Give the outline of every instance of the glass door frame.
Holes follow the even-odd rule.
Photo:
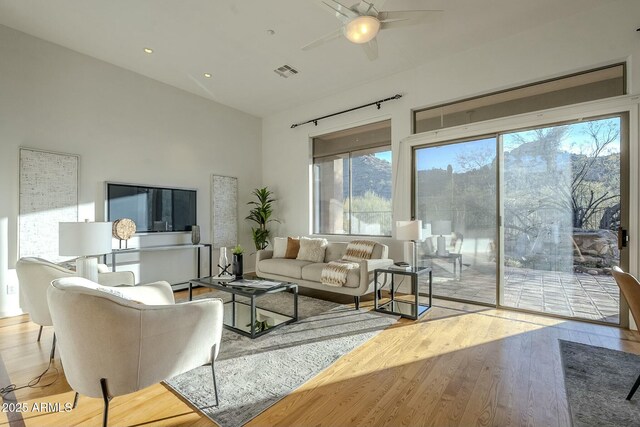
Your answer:
[[[441,141],[432,143],[411,146],[411,180],[410,184],[411,190],[411,217],[416,219],[416,201],[415,192],[417,187],[416,182],[417,168],[416,157],[416,151],[427,148],[435,148],[493,138],[496,144],[496,160],[498,159],[499,139],[499,133],[486,133],[488,134],[470,136],[458,139]],[[434,293],[434,297],[442,299],[490,307],[498,307],[498,298],[495,304],[485,302],[469,300],[451,297],[439,296]],[[496,276],[495,290],[497,298],[499,294],[499,287],[501,270],[497,264],[495,272]],[[499,211],[496,209],[496,231],[495,238],[499,239],[500,232],[499,227]],[[499,203],[499,198],[500,188],[498,187],[499,183],[496,175],[496,187],[497,191],[496,198],[496,203]],[[425,296],[429,295],[418,291],[418,295]],[[497,173],[499,173],[499,163],[497,166]],[[498,253],[496,253],[496,259],[499,260]],[[496,248],[497,252],[501,249]]]
[[[499,243],[496,249],[497,264],[496,273],[496,305],[492,304],[446,297],[438,297],[443,299],[483,306],[493,307],[569,320],[574,320],[611,326],[629,327],[629,311],[625,299],[620,295],[620,325],[594,320],[571,317],[516,308],[502,305],[500,295],[504,287],[503,244],[504,234],[502,204],[502,174],[504,155],[501,135],[517,131],[557,125],[574,123],[586,120],[617,116],[621,117],[620,137],[621,141],[621,207],[622,211],[621,224],[625,225],[630,237],[625,250],[621,251],[621,267],[637,277],[640,272],[640,254],[637,236],[640,236],[640,174],[638,170],[640,166],[640,125],[640,97],[626,95],[619,97],[517,116],[483,122],[436,131],[431,131],[412,135],[402,140],[400,145],[401,155],[409,158],[411,167],[405,172],[405,178],[410,183],[409,212],[413,218],[415,214],[415,184],[416,149],[442,146],[496,136],[497,158],[496,178],[498,186],[497,202],[497,236]]]

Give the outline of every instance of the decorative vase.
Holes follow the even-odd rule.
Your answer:
[[[200,226],[198,225],[192,225],[191,228],[191,238],[192,244],[196,245],[199,244],[200,240]]]
[[[230,275],[230,274],[227,269],[229,265],[227,255],[227,248],[225,247],[221,247],[220,250],[220,254],[218,266],[219,268],[219,274],[223,276],[223,272],[226,275]]]
[[[243,254],[233,254],[233,274],[235,275],[236,279],[241,279],[243,275]]]

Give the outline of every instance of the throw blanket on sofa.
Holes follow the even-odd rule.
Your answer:
[[[341,260],[333,261],[329,262],[323,269],[321,275],[321,283],[331,286],[340,287],[346,285],[349,271],[359,267],[359,261],[363,260],[367,260],[371,258],[376,242],[361,240],[349,242],[344,255]]]
[[[340,287],[346,284],[349,271],[359,267],[359,263],[341,260],[331,261],[323,268],[321,276],[321,283],[326,285]]]

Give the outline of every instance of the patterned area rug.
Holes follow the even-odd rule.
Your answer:
[[[164,382],[207,416],[223,427],[243,425],[326,368],[339,358],[362,344],[397,321],[398,317],[365,311],[357,311],[350,307],[299,295],[299,322],[282,327],[254,340],[227,330],[223,331],[220,354],[216,362],[216,374],[220,401],[219,408],[211,406],[215,403],[210,366],[203,366]],[[293,294],[278,293],[258,298],[258,306],[284,313],[291,312]],[[203,297],[220,296],[212,292]]]
[[[626,401],[626,396],[640,373],[640,356],[624,352],[572,342],[560,340],[560,346],[563,364],[566,391],[574,427],[591,426],[625,426],[640,425],[640,389],[631,401]]]

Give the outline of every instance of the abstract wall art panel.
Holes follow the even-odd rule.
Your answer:
[[[50,261],[56,262],[65,258],[58,255],[58,222],[78,222],[78,174],[79,156],[70,154],[55,153],[25,148],[20,148],[19,205],[19,249],[20,257],[33,256],[44,258]]]
[[[211,188],[211,229],[212,243],[214,248],[228,247],[235,246],[238,241],[238,208],[237,204],[238,196],[238,179],[234,177],[212,175]]]

